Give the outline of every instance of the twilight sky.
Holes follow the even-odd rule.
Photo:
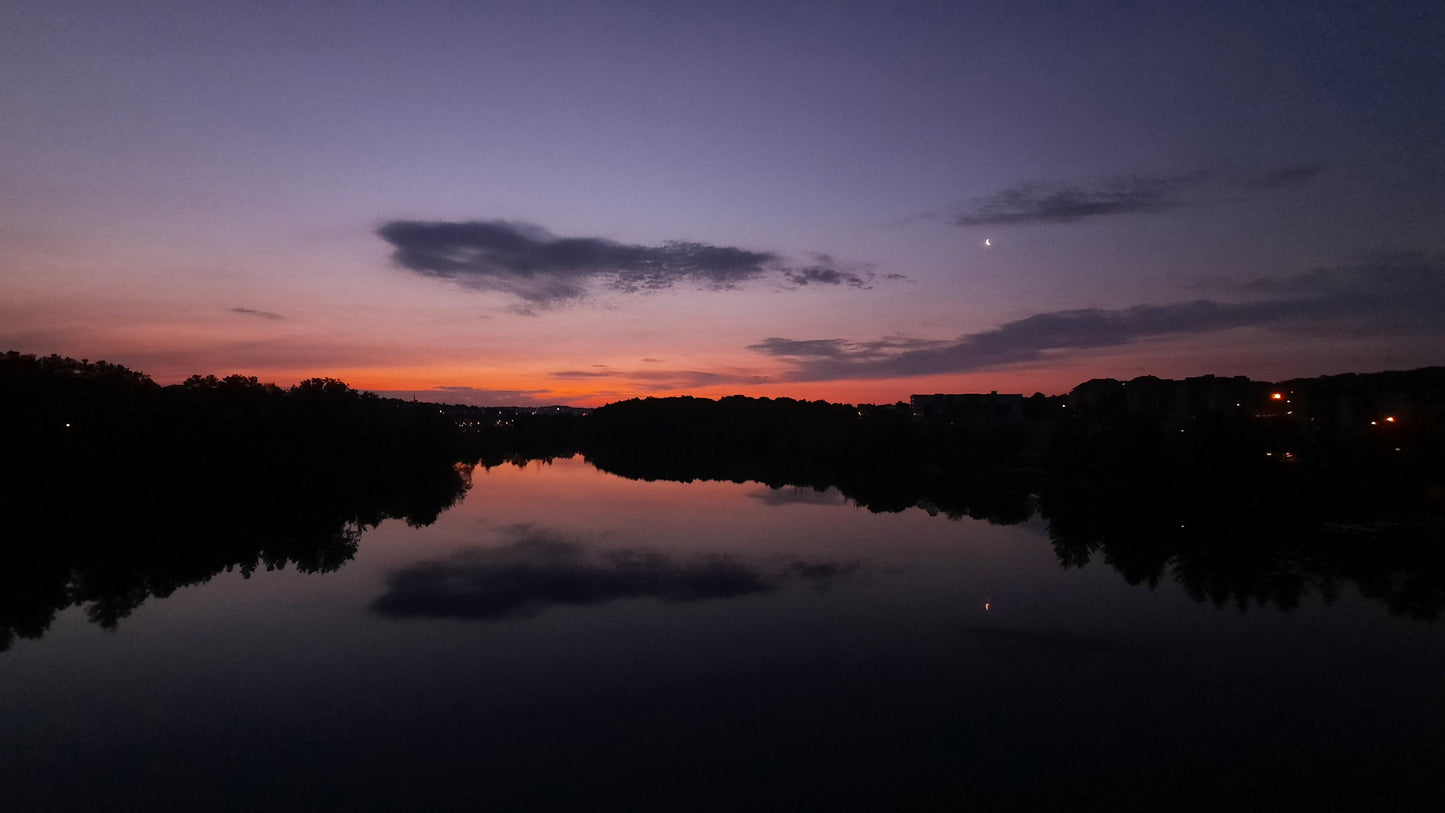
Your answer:
[[[1263,379],[1445,365],[1445,4],[1434,2],[967,3],[765,2],[76,2],[0,2],[0,349],[115,361],[172,384],[193,373],[245,373],[285,386],[319,374],[390,395],[482,404],[597,403],[650,394],[760,395],[887,403],[921,392],[1062,392],[1093,376],[1241,374]]]

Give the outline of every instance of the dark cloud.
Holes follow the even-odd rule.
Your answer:
[[[845,359],[853,361],[885,359],[902,352],[940,347],[948,343],[940,341],[911,339],[902,337],[891,337],[869,342],[853,342],[841,339],[821,339],[797,340],[775,337],[770,337],[747,348],[768,355],[804,359]]]
[[[966,226],[1069,222],[1097,216],[1164,210],[1177,205],[1175,194],[1204,176],[1197,174],[1169,177],[1150,177],[1138,176],[1111,180],[1089,186],[1066,184],[1023,184],[994,193],[954,217],[955,224]]]
[[[1291,166],[1278,169],[1261,176],[1255,184],[1263,189],[1275,189],[1295,187],[1307,184],[1326,172],[1328,168],[1326,164],[1320,163],[1310,163]]]
[[[865,289],[869,287],[866,279],[854,274],[833,268],[818,266],[812,266],[795,270],[788,270],[784,272],[786,279],[795,285],[800,286],[812,284],[837,285],[846,284],[852,287]]]
[[[1253,174],[1237,172],[1218,173],[1201,171],[1169,176],[1124,176],[1088,184],[1052,183],[1023,183],[977,200],[971,206],[951,216],[955,224],[965,226],[1001,225],[1040,223],[1065,223],[1102,216],[1162,211],[1181,205],[1184,193],[1200,186],[1209,185],[1244,191],[1282,189],[1305,185],[1326,172],[1328,165],[1316,162],[1291,165]]]
[[[602,370],[569,370],[565,371],[557,371],[550,374],[552,378],[571,379],[579,379],[609,377],[615,377],[618,373]]]
[[[1166,305],[1142,305],[1121,309],[1084,309],[1041,313],[988,330],[964,335],[954,342],[926,342],[912,347],[902,339],[858,344],[837,339],[811,340],[767,339],[749,349],[794,360],[796,366],[782,378],[791,381],[862,379],[964,372],[1036,361],[1054,352],[1116,346],[1154,337],[1205,333],[1244,326],[1337,333],[1345,330],[1440,340],[1445,330],[1445,259],[1406,254],[1383,257],[1344,268],[1318,269],[1296,276],[1255,281],[1236,293],[1254,295],[1248,301],[1224,302],[1205,299]]]
[[[248,308],[237,307],[230,310],[230,312],[238,314],[271,320],[280,320],[285,318],[277,313],[252,309]]]
[[[747,348],[752,350],[770,355],[790,357],[839,358],[851,357],[855,354],[850,343],[842,339],[821,339],[795,340],[771,336]]]
[[[1283,296],[1314,294],[1336,297],[1363,297],[1369,304],[1391,302],[1402,305],[1415,301],[1419,307],[1437,307],[1445,281],[1445,255],[1432,257],[1419,252],[1392,252],[1379,254],[1360,262],[1341,267],[1318,267],[1301,274],[1276,277],[1262,277],[1250,282],[1245,288]]]
[[[525,314],[586,295],[595,283],[616,291],[631,292],[665,289],[682,282],[713,289],[728,289],[769,274],[779,274],[784,284],[793,287],[815,284],[867,287],[865,277],[825,265],[791,268],[770,252],[676,240],[657,246],[628,245],[597,237],[559,237],[536,225],[496,220],[458,222],[392,221],[379,228],[377,233],[395,248],[393,258],[398,265],[421,274],[454,280],[476,288],[508,293],[524,301],[518,311]]]
[[[709,554],[684,559],[660,552],[595,547],[553,532],[525,524],[508,529],[513,541],[503,547],[465,550],[446,559],[414,564],[389,575],[387,592],[372,603],[370,609],[385,616],[493,620],[530,616],[556,605],[589,606],[623,599],[648,598],[669,602],[693,602],[771,592],[790,579],[822,585],[861,566],[857,563],[791,561],[770,571],[731,555]]]

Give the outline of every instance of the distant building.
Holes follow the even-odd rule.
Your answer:
[[[1252,409],[1267,401],[1270,384],[1252,381],[1244,376],[1226,377],[1206,375],[1181,380],[1161,379],[1154,376],[1141,376],[1128,381],[1112,379],[1094,379],[1076,386],[1068,396],[1069,407],[1086,414],[1103,415],[1135,415],[1173,421],[1185,421],[1208,415],[1242,414],[1242,410]]]
[[[1231,414],[1242,414],[1236,410],[1248,410],[1256,405],[1268,403],[1271,386],[1268,382],[1255,382],[1244,376],[1222,377],[1212,375],[1184,378],[1182,390],[1184,397],[1184,412],[1191,416]]]
[[[1020,394],[1001,394],[995,391],[987,394],[915,394],[910,397],[911,414],[915,419],[936,422],[973,423],[1005,423],[1021,421],[1024,415],[1025,397]]]

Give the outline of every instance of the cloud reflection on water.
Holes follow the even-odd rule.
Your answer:
[[[533,616],[554,605],[590,606],[621,599],[650,598],[674,604],[773,592],[788,583],[802,582],[824,589],[835,579],[860,569],[861,562],[816,562],[793,560],[769,567],[729,554],[714,553],[682,557],[652,550],[598,547],[559,532],[526,524],[505,529],[512,541],[500,547],[471,547],[443,559],[415,563],[389,574],[387,591],[369,606],[383,616],[491,620]]]

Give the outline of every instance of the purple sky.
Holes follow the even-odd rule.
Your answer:
[[[367,389],[456,402],[593,404],[645,394],[747,394],[885,402],[936,391],[1061,392],[1092,376],[1239,374],[1270,378],[1445,364],[1445,17],[1440,3],[380,3],[47,2],[0,6],[0,348],[122,362],[167,384],[193,373],[249,373],[280,384],[326,374]]]

